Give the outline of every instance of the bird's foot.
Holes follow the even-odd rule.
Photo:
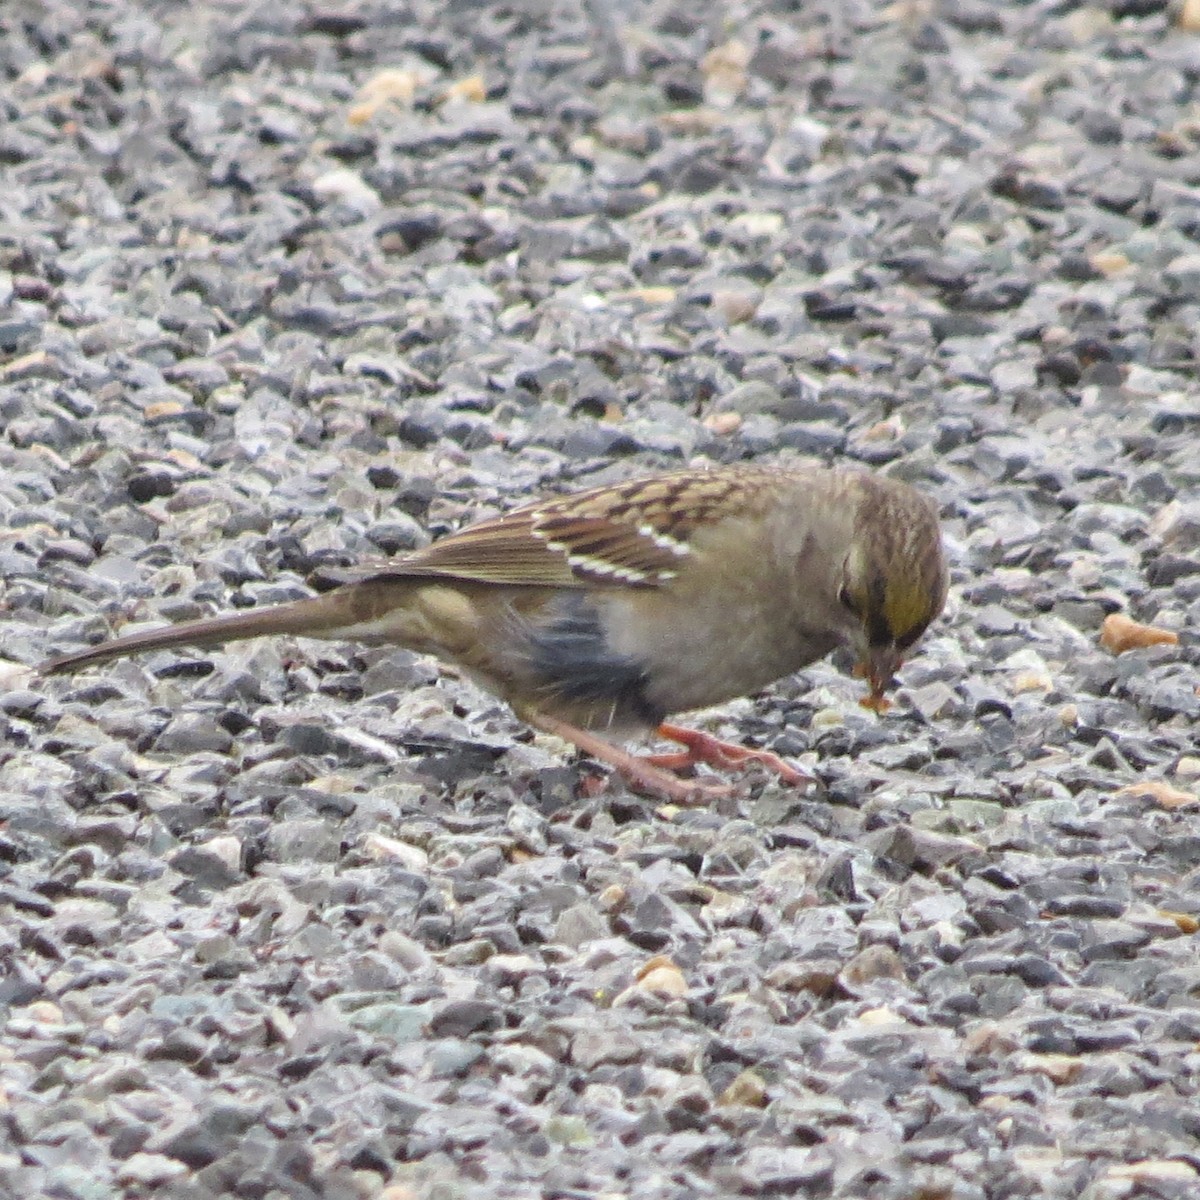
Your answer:
[[[684,751],[645,756],[642,761],[657,769],[675,771],[686,769],[701,763],[726,770],[752,762],[758,763],[788,784],[794,786],[813,783],[813,778],[786,760],[771,752],[747,747],[719,739],[709,734],[664,722],[656,731],[660,737],[684,745]]]
[[[542,713],[523,710],[521,716],[529,725],[569,742],[589,756],[614,768],[633,789],[641,794],[680,805],[697,805],[729,795],[733,790],[731,785],[678,778],[669,768],[671,764],[660,765],[650,758],[633,754],[588,731]],[[697,758],[690,763],[712,760]],[[747,751],[747,756],[754,756],[757,752]],[[704,738],[709,735],[695,735]],[[710,738],[717,745],[722,744]],[[690,731],[682,731],[690,736]]]

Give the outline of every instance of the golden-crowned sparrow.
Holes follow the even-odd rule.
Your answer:
[[[944,606],[947,577],[936,510],[929,500],[902,482],[856,470],[742,465],[706,470],[685,470],[536,502],[469,527],[420,550],[373,566],[335,590],[313,598],[136,633],[48,660],[40,669],[51,673],[129,653],[177,645],[212,645],[255,636],[285,634],[399,645],[453,662],[506,701],[530,725],[563,737],[594,757],[613,765],[636,787],[679,801],[715,792],[668,771],[701,760],[722,765],[757,758],[795,782],[805,777],[771,754],[746,750],[662,722],[667,714],[716,704],[755,691],[848,643],[871,684],[867,705],[883,709],[883,697],[904,657]],[[683,754],[645,758],[628,753],[603,737],[655,730],[687,747]]]

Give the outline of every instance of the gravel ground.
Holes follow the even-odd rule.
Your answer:
[[[0,605],[0,964],[0,1195],[29,1197],[670,1198],[764,1195],[896,1199],[1195,1197],[1200,1191],[1200,751],[1200,386],[1200,31],[1191,1],[810,0],[302,4],[296,0],[7,0],[0,10]],[[284,641],[145,657],[45,681],[17,667],[124,625],[303,595],[320,572],[411,546],[517,499],[682,463],[802,456],[854,460],[910,478],[942,504],[954,577],[951,602],[882,719],[857,707],[862,685],[828,662],[699,723],[801,759],[821,780],[809,794],[751,775],[740,795],[701,811],[669,811],[628,793],[453,675],[405,652]],[[1113,612],[1178,633],[1178,642],[1111,654],[1099,632]]]

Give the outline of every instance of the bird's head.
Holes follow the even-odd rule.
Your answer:
[[[851,644],[858,656],[858,669],[870,682],[870,692],[862,704],[879,712],[888,707],[884,696],[906,656],[945,605],[948,579],[936,509],[925,496],[885,479],[873,479],[867,487],[857,517],[854,539],[843,564],[838,600],[852,618]]]

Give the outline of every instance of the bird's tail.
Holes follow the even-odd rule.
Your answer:
[[[339,589],[327,594],[268,607],[190,621],[120,637],[80,650],[53,657],[40,664],[38,670],[42,675],[72,670],[80,666],[140,652],[182,645],[205,647],[261,636],[289,634],[320,638],[337,636],[348,624],[345,591]]]

